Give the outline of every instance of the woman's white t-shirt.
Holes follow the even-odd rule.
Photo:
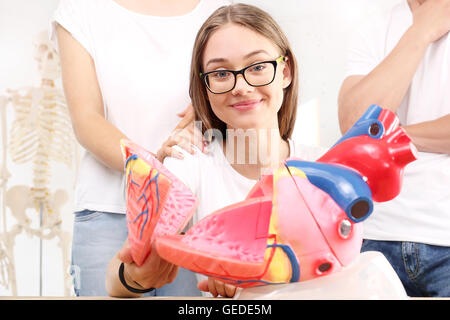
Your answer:
[[[180,120],[176,114],[184,111],[190,102],[188,93],[190,64],[192,49],[197,31],[214,10],[230,2],[225,0],[201,0],[192,11],[182,16],[166,17],[151,16],[130,11],[111,0],[61,0],[58,7],[51,20],[51,38],[56,43],[55,27],[57,23],[66,29],[83,47],[92,57],[103,99],[105,117],[129,138],[146,149],[155,153],[167,138]],[[101,163],[89,152],[84,152],[79,169],[75,198],[75,212],[86,209],[117,213],[126,213],[123,173],[109,169]]]

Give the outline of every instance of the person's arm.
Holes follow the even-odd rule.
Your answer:
[[[437,40],[450,30],[450,0],[428,0],[422,5],[413,5],[413,24],[405,33],[390,54],[371,72],[366,75],[355,75],[347,77],[344,81],[340,90],[338,102],[339,106],[339,120],[341,132],[345,133],[372,103],[395,112],[398,108],[409,87],[418,66],[429,44]]]
[[[178,271],[178,267],[162,259],[157,253],[156,249],[153,247],[149,255],[140,267],[133,263],[127,239],[123,247],[111,260],[108,266],[106,275],[105,284],[108,294],[113,297],[139,297],[141,294],[134,293],[128,290],[121,282],[119,278],[119,266],[124,262],[124,278],[127,285],[133,288],[142,290],[152,288],[159,288],[174,281]]]
[[[80,43],[72,37],[68,31],[59,25],[57,25],[57,33],[61,64],[63,85],[66,98],[69,108],[73,129],[79,143],[99,160],[107,166],[118,171],[123,171],[123,161],[120,146],[120,139],[127,138],[121,131],[105,119],[102,96],[96,75],[94,63],[90,55]]]
[[[435,120],[423,122],[412,125],[404,126],[404,128],[412,140],[412,141],[419,151],[426,152],[450,154],[450,114],[447,115]]]
[[[393,50],[373,71],[366,75],[355,75],[347,77],[344,81],[341,87],[338,100],[339,108],[338,115],[341,132],[344,133],[358,120],[370,105],[375,104],[392,111],[396,112],[409,87],[415,72],[425,52],[428,45],[425,41],[418,41],[416,34],[416,30],[410,28],[403,36],[397,45]]]
[[[127,239],[121,251],[118,252],[111,260],[108,266],[106,274],[105,285],[107,291],[110,296],[117,297],[139,297],[141,294],[136,294],[129,291],[124,287],[120,281],[118,276],[120,264],[124,261],[121,260],[121,253],[128,245],[128,241]],[[133,281],[129,275],[127,266],[125,266],[124,272],[125,282],[131,286]],[[134,283],[133,286],[137,287]]]

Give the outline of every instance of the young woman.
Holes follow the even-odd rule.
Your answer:
[[[279,165],[289,156],[296,156],[308,160],[315,160],[323,150],[298,146],[290,139],[295,124],[298,92],[297,63],[289,42],[278,25],[268,14],[254,6],[235,4],[216,10],[206,21],[200,29],[194,45],[191,67],[190,94],[197,122],[206,138],[211,138],[207,154],[197,151],[194,155],[184,152],[184,159],[166,158],[164,165],[184,182],[198,198],[199,203],[194,222],[220,208],[244,199],[263,171]],[[107,288],[112,296],[133,296],[118,280],[118,267],[122,260],[125,264],[125,278],[130,287],[140,285],[142,289],[161,285],[162,280],[169,282],[174,278],[174,267],[158,258],[154,249],[143,266],[138,267],[132,263],[125,243],[124,249],[111,261],[107,278]],[[199,288],[212,294],[232,297],[235,293],[235,287],[212,280],[204,280],[199,283]]]

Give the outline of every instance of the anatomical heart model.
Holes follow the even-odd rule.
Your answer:
[[[153,243],[161,257],[170,262],[191,270],[244,288],[265,285],[304,281],[337,272],[359,257],[362,241],[362,222],[369,217],[373,209],[373,201],[382,202],[395,198],[400,192],[404,167],[416,159],[416,150],[394,113],[373,105],[333,147],[315,162],[294,158],[287,159],[284,165],[261,177],[244,200],[216,211],[199,221],[183,235],[178,233],[190,218],[195,207],[195,198],[186,187],[149,153],[130,143],[125,148],[127,183],[127,210],[130,244],[138,263],[142,264]]]
[[[263,176],[250,192],[245,200],[212,213],[198,222],[184,235],[169,235],[156,238],[156,247],[160,256],[171,263],[243,288],[264,285],[304,281],[339,271],[359,256],[362,242],[362,223],[373,211],[373,201],[388,201],[399,195],[404,166],[416,159],[414,147],[394,114],[377,106],[371,106],[345,136],[316,162],[309,162],[294,158],[287,159],[283,167],[277,168],[270,174]]]
[[[52,161],[62,163],[71,168],[75,159],[76,147],[67,106],[62,91],[55,86],[60,71],[58,54],[49,40],[47,32],[41,32],[36,36],[34,41],[35,57],[41,77],[40,87],[27,87],[14,90],[8,90],[3,98],[2,113],[3,160],[0,177],[1,179],[3,228],[0,239],[0,270],[0,276],[8,274],[10,288],[15,296],[17,290],[15,282],[13,249],[16,236],[23,231],[30,236],[35,236],[41,239],[51,239],[56,237],[63,254],[64,275],[68,269],[70,234],[61,229],[61,218],[60,209],[68,199],[68,195],[65,190],[59,189],[53,192],[50,189],[52,165]],[[32,164],[32,185],[17,185],[7,188],[6,184],[11,175],[7,168],[7,154],[14,164],[19,165]],[[7,108],[12,108],[15,116],[9,132],[9,138],[7,133],[6,112]],[[32,221],[26,210],[34,210],[36,215],[40,220],[39,227],[32,226]],[[7,207],[14,219],[7,231],[6,214]],[[7,153],[4,146],[8,146]]]

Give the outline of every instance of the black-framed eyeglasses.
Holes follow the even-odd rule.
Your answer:
[[[234,89],[237,81],[237,75],[241,74],[249,86],[258,87],[269,85],[275,78],[277,66],[282,60],[283,62],[286,56],[281,56],[275,60],[259,62],[248,66],[238,71],[228,70],[217,70],[205,73],[199,73],[209,91],[215,94],[222,94],[230,91]]]

